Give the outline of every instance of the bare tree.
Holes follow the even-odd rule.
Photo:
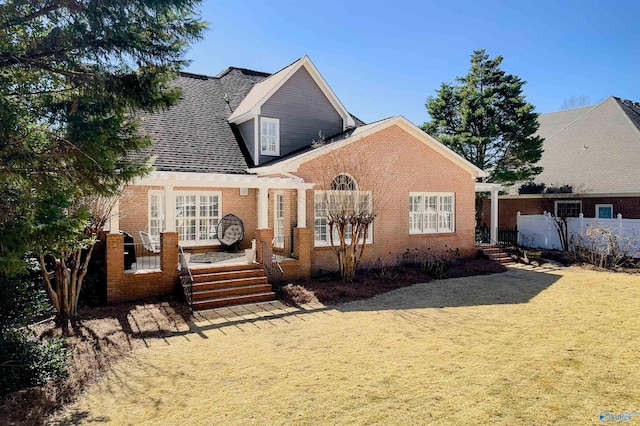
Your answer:
[[[313,168],[314,177],[320,191],[316,191],[315,202],[316,217],[322,217],[327,230],[327,238],[337,258],[339,270],[343,280],[351,282],[364,253],[367,241],[370,237],[373,222],[388,200],[389,189],[395,180],[390,172],[393,158],[389,157],[383,164],[376,163],[375,166],[367,161],[368,156],[365,149],[352,148],[346,154],[342,149],[340,153],[334,151],[327,154]]]
[[[545,189],[545,194],[553,194],[553,197],[547,199],[547,209],[552,219],[560,240],[562,251],[569,251],[569,244],[570,240],[568,232],[569,218],[578,217],[581,212],[577,207],[577,203],[573,203],[571,199],[577,197],[573,192],[573,187],[569,185],[561,186],[550,186]]]
[[[579,96],[573,95],[568,98],[565,98],[560,108],[563,110],[577,108],[586,106],[591,105],[590,97],[586,95],[581,95]]]

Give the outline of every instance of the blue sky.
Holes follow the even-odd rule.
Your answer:
[[[201,15],[210,25],[203,40],[193,45],[187,55],[192,62],[187,71],[214,76],[229,65],[273,73],[307,54],[348,110],[366,122],[401,114],[418,125],[429,119],[424,104],[427,97],[433,95],[443,81],[452,81],[468,72],[470,56],[475,49],[485,49],[491,57],[503,55],[502,69],[527,81],[523,92],[539,113],[558,111],[566,98],[587,95],[594,104],[611,95],[640,101],[640,2],[616,0],[604,1],[500,1],[494,0],[424,1],[278,0],[203,0]]]

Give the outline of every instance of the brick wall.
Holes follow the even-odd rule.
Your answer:
[[[351,155],[356,155],[366,163],[370,170],[391,170],[393,183],[384,195],[384,208],[379,209],[373,228],[373,244],[366,246],[363,261],[372,264],[379,258],[392,262],[407,249],[417,248],[439,250],[445,247],[461,249],[462,254],[470,254],[474,252],[475,183],[469,172],[462,169],[396,125],[388,128],[350,144],[340,150],[340,158],[347,158]],[[409,192],[455,192],[455,232],[446,234],[409,235]],[[321,269],[337,270],[337,263],[334,253],[330,248],[314,248],[312,255],[312,273]],[[323,156],[302,165],[296,174],[304,178],[308,182],[313,182],[319,166],[330,159]],[[313,191],[307,191],[307,224],[313,231],[314,218]],[[390,168],[386,167],[389,161],[393,162]],[[385,175],[379,179],[387,179]]]
[[[141,271],[133,273],[124,273],[124,246],[123,236],[119,234],[105,234],[106,244],[106,251],[107,303],[114,303],[141,299],[147,297],[171,294],[177,288],[179,275],[178,266],[178,234],[165,232],[161,234],[161,269]]]

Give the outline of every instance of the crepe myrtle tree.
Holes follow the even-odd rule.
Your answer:
[[[56,312],[56,323],[61,323],[77,315],[78,302],[83,282],[88,270],[90,260],[100,232],[109,218],[117,197],[105,197],[92,195],[81,198],[71,203],[66,197],[56,196],[49,198],[46,203],[39,204],[40,208],[35,214],[33,223],[34,249],[46,288]]]
[[[368,162],[365,149],[352,148],[347,153],[334,151],[324,155],[314,170],[315,181],[319,184],[315,192],[314,203],[316,222],[316,232],[326,230],[326,237],[337,259],[338,267],[342,279],[347,282],[352,282],[365,252],[366,243],[370,238],[374,221],[389,199],[389,191],[395,180],[390,168],[395,159],[389,156],[384,164],[373,166]]]
[[[86,201],[94,196],[110,197],[117,194],[123,186],[151,169],[144,151],[152,141],[139,130],[139,115],[167,108],[179,101],[180,92],[170,84],[185,64],[184,53],[191,42],[200,38],[206,25],[197,16],[198,0],[7,0],[0,3],[0,272],[11,274],[18,272],[28,253],[35,253],[46,267],[56,264],[50,293],[61,320],[75,314],[78,285],[65,292],[66,282],[82,276],[85,256],[90,256],[96,225],[96,216]]]

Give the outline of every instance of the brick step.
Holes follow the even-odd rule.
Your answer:
[[[255,268],[249,269],[228,271],[212,272],[207,272],[203,273],[199,271],[195,273],[192,272],[194,283],[199,283],[217,281],[231,280],[264,276],[264,273],[262,269]]]
[[[234,287],[214,289],[197,291],[193,291],[193,300],[195,301],[212,300],[225,297],[234,296],[244,296],[254,294],[259,294],[271,292],[272,288],[270,284],[257,284],[255,285],[250,285]]]
[[[256,263],[252,264],[240,264],[220,266],[210,266],[190,270],[194,281],[191,287],[193,301],[191,306],[194,311],[219,307],[274,300],[276,295],[272,290],[272,286],[269,284],[262,265]],[[188,289],[185,287],[185,296]]]
[[[193,276],[198,275],[209,273],[229,272],[251,270],[257,270],[262,271],[263,269],[261,264],[255,263],[249,264],[236,264],[220,266],[209,266],[203,267],[191,268],[191,273]]]
[[[511,256],[500,248],[495,246],[490,246],[488,247],[482,247],[482,253],[486,256],[491,260],[496,261],[502,263],[510,263],[514,261]]]
[[[203,282],[197,283],[193,283],[192,286],[193,291],[202,291],[229,288],[239,287],[251,285],[259,285],[268,283],[268,278],[265,276],[257,276],[259,277],[254,277],[234,279],[223,280]]]
[[[213,299],[194,301],[192,305],[193,310],[200,310],[209,309],[226,306],[237,305],[260,302],[270,301],[275,299],[275,293],[271,291],[268,292],[258,293],[247,295],[222,297]]]

